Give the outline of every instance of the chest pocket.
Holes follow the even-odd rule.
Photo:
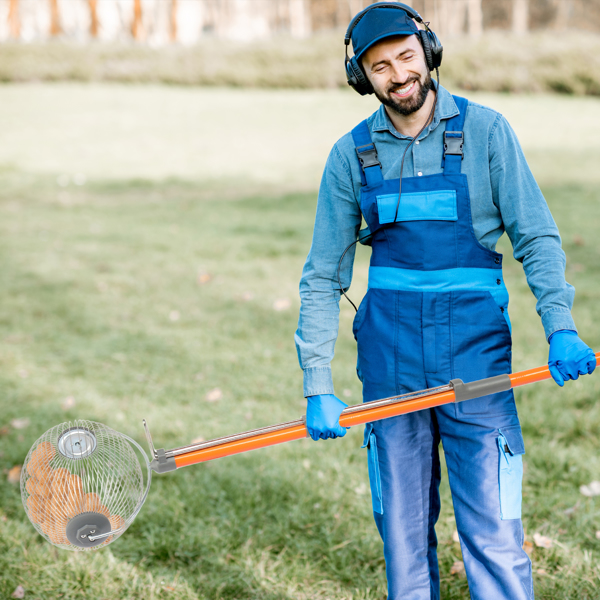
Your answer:
[[[457,199],[455,190],[438,190],[432,191],[402,193],[396,221],[419,221],[426,220],[449,221],[457,221]],[[393,223],[398,202],[398,194],[377,195],[377,205],[380,224]]]

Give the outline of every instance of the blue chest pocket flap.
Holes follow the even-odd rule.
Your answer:
[[[407,193],[402,193],[396,221],[411,221],[432,220],[457,221],[457,199],[455,190],[437,190]],[[377,195],[377,204],[380,224],[393,223],[398,202],[398,194]]]

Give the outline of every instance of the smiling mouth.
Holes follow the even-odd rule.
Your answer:
[[[408,96],[412,91],[416,83],[416,80],[414,80],[402,87],[395,88],[391,93],[393,95],[402,98]]]

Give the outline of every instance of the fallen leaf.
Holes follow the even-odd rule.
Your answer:
[[[223,396],[223,394],[220,388],[214,388],[207,393],[205,398],[207,402],[215,402],[221,400]]]
[[[537,574],[545,576],[546,575],[548,575],[547,571],[544,571],[546,570],[540,568],[536,570]]]
[[[168,592],[172,592],[176,590],[176,588],[172,586],[163,586],[163,590]]]
[[[203,285],[207,283],[212,280],[212,275],[206,272],[199,272],[198,275],[198,279],[197,277],[198,284]]]
[[[549,538],[538,533],[535,533],[533,537],[535,546],[542,548],[547,548],[545,549],[551,548],[553,544],[553,540]]]
[[[7,425],[6,425],[0,428],[0,437],[8,435],[10,432],[10,427]]]
[[[11,468],[8,473],[8,482],[14,484],[16,484],[20,482],[21,471],[22,467],[18,465]]]
[[[596,531],[595,535],[596,539],[599,539],[600,541],[600,531]]]
[[[180,320],[180,315],[179,311],[175,310],[171,310],[169,314],[169,319],[170,321],[175,322]]]
[[[365,483],[361,483],[359,486],[354,489],[355,493],[360,496],[365,495],[367,492],[367,487]]]
[[[347,397],[351,397],[352,393],[351,390],[348,389],[344,389],[342,393],[343,393],[343,396]]]
[[[458,543],[460,542],[459,534],[458,534],[457,530],[454,530],[453,535],[452,533],[452,538],[453,542]]]
[[[590,497],[600,495],[600,481],[593,481],[586,485],[582,485],[579,489],[581,494],[585,496]]]
[[[25,594],[25,589],[20,584],[13,592],[11,597],[13,598],[20,599],[24,598]]]
[[[286,298],[280,298],[282,299],[277,299],[273,304],[273,309],[276,311],[283,311],[289,309],[291,305],[291,303],[290,299]]]
[[[250,301],[254,299],[254,294],[251,292],[247,292],[249,291],[242,293],[242,300],[245,301]]]
[[[582,236],[578,235],[575,235],[573,239],[575,245],[580,246],[584,246],[585,244],[585,242]]]
[[[15,429],[19,429],[17,430],[23,429],[29,426],[30,422],[31,421],[27,418],[19,418],[11,420],[11,426]]]
[[[450,574],[453,575],[457,575],[461,576],[465,574],[465,569],[463,561],[458,561],[454,562],[450,570]]]
[[[309,470],[311,466],[311,462],[307,459],[304,459],[302,462],[303,467],[307,470]]]
[[[191,441],[191,444],[197,444],[201,443],[205,441],[205,438],[201,436],[198,436]]]
[[[526,552],[528,556],[531,556],[533,552],[534,546],[532,542],[528,540],[524,542],[523,547],[524,551]]]
[[[67,410],[71,409],[75,407],[75,400],[73,396],[69,396],[62,402],[61,406],[63,410]]]

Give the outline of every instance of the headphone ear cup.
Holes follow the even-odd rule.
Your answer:
[[[373,89],[371,85],[363,71],[360,67],[355,57],[353,57],[346,62],[346,72],[348,84],[361,95],[365,95],[373,93]]]
[[[419,36],[424,52],[426,64],[430,72],[436,68],[433,66],[434,62],[430,40],[427,30],[419,30]]]
[[[424,51],[427,65],[430,71],[432,71],[441,65],[443,53],[443,47],[434,32],[430,30],[420,30],[419,35]]]

